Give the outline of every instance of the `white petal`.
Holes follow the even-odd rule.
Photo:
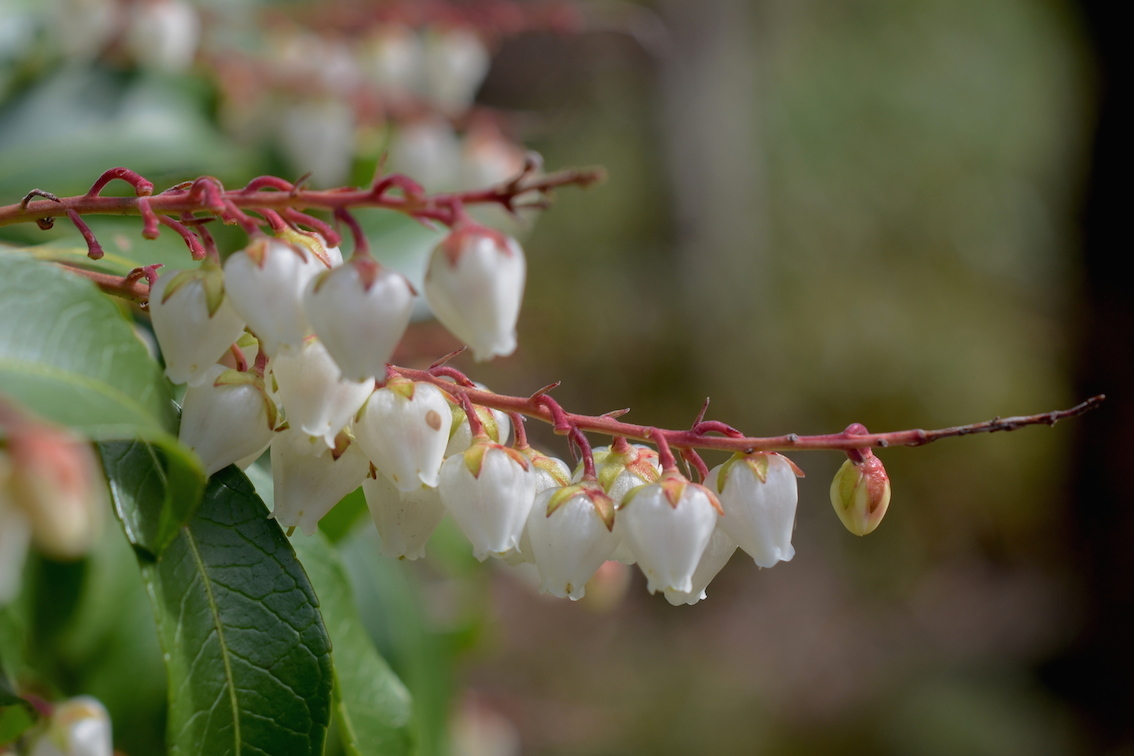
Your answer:
[[[738,459],[715,468],[706,480],[706,486],[715,491],[720,491],[719,500],[725,512],[722,525],[736,542],[762,567],[771,567],[780,561],[789,561],[794,555],[794,548],[791,543],[797,504],[797,490],[796,475],[790,464],[779,454],[769,454],[767,458],[768,464],[766,482],[762,482],[745,459]],[[722,489],[718,484],[720,474],[727,464],[727,476]]]
[[[533,555],[542,579],[541,590],[561,598],[566,597],[576,600],[583,597],[587,581],[610,556],[618,542],[618,536],[609,530],[587,496],[580,493],[558,506],[551,515],[547,515],[547,504],[557,489],[547,489],[537,496],[528,518],[527,529]]]
[[[467,466],[463,455],[452,455],[441,467],[439,488],[442,500],[459,527],[472,544],[476,558],[482,561],[490,555],[501,556],[519,547],[519,541],[534,499],[535,476],[510,457],[502,448],[491,448],[485,454],[479,477],[474,477]]]
[[[420,486],[415,491],[401,492],[382,474],[377,479],[369,477],[362,483],[366,501],[374,523],[381,539],[383,556],[414,560],[425,556],[425,545],[446,512],[436,488]]]
[[[204,373],[219,360],[244,331],[245,322],[232,306],[227,294],[213,316],[209,316],[206,301],[204,284],[199,280],[192,280],[180,286],[169,298],[165,299],[165,291],[172,279],[183,271],[170,270],[161,275],[151,290],[149,307],[153,326],[166,365],[165,374],[175,383],[199,384],[204,378]]]
[[[695,484],[688,484],[676,507],[671,506],[660,484],[651,484],[636,491],[631,501],[624,501],[615,521],[623,521],[623,535],[638,560],[638,565],[648,579],[648,589],[651,593],[668,589],[687,593],[692,590],[692,577],[713,533],[718,516],[706,492]]]
[[[208,476],[250,455],[262,453],[273,438],[273,430],[269,421],[268,397],[252,385],[241,384],[214,386],[216,379],[228,369],[222,365],[215,365],[205,374],[203,383],[188,388],[184,396],[179,434],[180,441],[195,450],[201,458]]]
[[[274,506],[271,516],[286,528],[299,526],[307,536],[315,532],[319,520],[346,495],[360,486],[369,469],[369,462],[353,442],[336,460],[331,449],[326,449],[321,440],[315,439],[298,429],[289,429],[276,434],[271,446],[271,458],[274,488]],[[312,454],[311,446],[323,449],[321,454]]]
[[[516,327],[525,284],[526,266],[522,250],[514,240],[497,234],[486,233],[486,229],[458,229],[436,247],[431,256],[424,284],[425,296],[433,312],[444,326],[472,349],[474,359],[481,361],[511,354],[516,348]]]
[[[360,382],[343,380],[338,367],[321,342],[316,337],[308,337],[300,347],[282,346],[270,362],[270,368],[278,385],[281,401],[291,427],[299,428],[310,435],[323,438],[328,448],[334,447],[336,436],[350,421],[367,400],[373,390],[373,382],[369,380]]]
[[[408,325],[413,303],[413,293],[404,276],[383,267],[369,289],[364,289],[363,280],[355,265],[349,263],[318,276],[309,284],[305,297],[305,308],[312,327],[347,379],[359,381],[385,377],[385,367]]]
[[[374,391],[360,412],[354,426],[357,443],[377,469],[403,491],[413,491],[422,485],[436,487],[439,481],[438,473],[443,461],[452,417],[448,403],[440,389],[428,383],[414,383],[412,398],[408,399],[398,390],[388,387]]]
[[[324,268],[314,255],[281,241],[260,239],[252,243],[265,245],[263,265],[259,266],[245,251],[234,253],[224,263],[226,292],[233,306],[260,340],[266,353],[273,356],[280,344],[300,345],[310,329],[302,304],[303,293],[309,281]]]
[[[669,603],[676,606],[684,604],[691,605],[707,597],[706,588],[713,578],[718,574],[738,548],[736,543],[720,525],[724,518],[720,518],[707,547],[693,575],[691,591],[680,592],[669,589],[664,590],[665,597]]]

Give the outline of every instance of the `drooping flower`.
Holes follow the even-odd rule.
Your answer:
[[[583,597],[587,581],[612,554],[620,539],[614,532],[615,504],[596,481],[591,480],[564,487],[547,489],[537,495],[527,522],[526,534],[541,577],[540,591],[575,600]]]
[[[303,294],[310,279],[328,267],[309,250],[283,240],[258,235],[242,250],[231,255],[224,264],[226,290],[234,307],[258,338],[265,353],[274,356],[281,344],[299,346],[310,329],[303,307]]]
[[[692,605],[707,597],[706,590],[709,584],[724,567],[738,547],[736,543],[722,526],[727,517],[721,517],[692,576],[692,588],[686,592],[669,589],[664,590],[665,599],[673,606]]]
[[[439,483],[438,473],[443,461],[452,418],[444,393],[432,384],[411,381],[401,376],[390,378],[384,388],[374,391],[355,419],[354,432],[359,446],[373,465],[401,491],[412,492],[422,485],[436,487]]]
[[[321,518],[346,495],[361,485],[369,470],[369,463],[356,444],[351,442],[344,434],[339,434],[334,448],[327,449],[322,440],[313,438],[301,430],[289,428],[276,434],[271,444],[271,456],[274,490],[274,506],[271,515],[284,528],[300,527],[307,536],[314,533]]]
[[[512,354],[516,347],[516,327],[526,278],[526,264],[522,250],[515,240],[483,226],[467,223],[458,226],[433,250],[425,277],[424,292],[431,309],[443,325],[472,349],[474,359],[481,361]]]
[[[482,561],[490,555],[500,557],[519,547],[521,535],[534,500],[535,476],[527,459],[515,450],[492,442],[480,434],[465,452],[449,457],[441,467],[439,488],[442,500],[459,527],[472,544],[475,558]]]
[[[298,347],[282,345],[269,363],[289,425],[301,429],[310,435],[322,438],[328,448],[334,446],[336,436],[350,421],[367,400],[373,389],[373,380],[356,381],[341,379],[339,368],[317,336],[310,336]]]
[[[693,588],[692,578],[717,524],[719,504],[714,494],[704,486],[690,482],[674,470],[662,472],[659,482],[634,488],[624,497],[617,511],[617,519],[623,522],[622,534],[636,557],[638,566],[647,577],[649,592],[671,590],[688,594]]]
[[[241,372],[216,364],[206,372],[202,384],[188,387],[183,400],[179,440],[196,451],[209,475],[251,456],[258,456],[269,446],[278,420],[276,404],[268,394],[262,377],[252,372]]]
[[[216,264],[206,261],[196,270],[164,271],[153,285],[149,297],[149,308],[152,324],[166,364],[165,374],[175,383],[199,384],[204,379],[204,375],[244,333],[245,321],[236,311],[225,291],[223,271]]]
[[[720,524],[738,545],[749,554],[760,567],[770,568],[780,561],[789,561],[795,554],[791,541],[797,505],[796,467],[785,457],[779,454],[758,452],[750,455],[738,454],[710,472],[704,484],[717,493],[725,515]]]
[[[368,258],[359,258],[318,275],[310,282],[305,295],[305,310],[314,331],[338,365],[346,379],[359,381],[385,376],[385,367],[408,325],[413,305],[414,291],[404,276]]]
[[[381,539],[381,551],[384,556],[412,560],[424,557],[426,544],[446,512],[437,489],[422,485],[411,491],[401,491],[384,475],[380,473],[375,477],[368,476],[363,483],[363,489],[370,514]]]

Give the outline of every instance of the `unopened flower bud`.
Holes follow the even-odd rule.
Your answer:
[[[832,503],[837,514],[844,525],[851,533],[863,536],[875,530],[886,513],[891,497],[890,482],[881,460],[868,450],[862,450],[863,461],[857,462],[847,459],[836,474],[830,489]]]
[[[51,713],[46,731],[42,732],[30,750],[30,756],[112,756],[113,750],[111,721],[105,706],[95,698],[88,696],[79,696],[56,705]]]
[[[106,487],[100,466],[89,443],[73,434],[69,429],[40,421],[22,418],[4,426],[10,466],[7,488],[10,501],[23,512],[29,522],[34,544],[49,556],[58,559],[75,559],[87,553],[99,534],[107,506]]]
[[[512,354],[516,347],[516,327],[525,284],[526,264],[522,250],[515,240],[480,225],[466,224],[456,228],[433,250],[425,277],[424,292],[431,309],[443,325],[472,349],[474,359],[481,361]]]

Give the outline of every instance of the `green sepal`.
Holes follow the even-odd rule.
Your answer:
[[[565,486],[555,491],[549,499],[546,516],[550,517],[553,512],[576,496],[582,495],[588,498],[593,507],[596,514],[602,520],[608,531],[612,531],[615,517],[615,507],[613,499],[604,492],[595,480],[589,481],[585,480],[577,484]]]
[[[479,436],[474,438],[468,449],[463,454],[465,464],[475,479],[479,479],[483,467],[485,454],[491,449],[497,449],[505,453],[525,470],[530,470],[531,464],[527,457],[520,452],[512,448],[503,446],[490,440],[484,436]]]
[[[325,244],[316,234],[301,231],[288,227],[275,233],[277,238],[287,243],[298,251],[309,251],[329,269],[333,266]]]
[[[399,374],[391,377],[385,384],[385,388],[395,393],[408,401],[412,401],[414,397],[416,388],[416,383],[410,379]]]
[[[568,486],[570,482],[569,478],[563,475],[563,471],[551,458],[529,446],[520,452],[530,461],[532,466],[548,473],[554,480],[558,486]]]
[[[197,269],[183,271],[175,275],[165,289],[162,299],[162,304],[166,303],[179,289],[193,282],[200,281],[204,292],[207,310],[210,318],[213,317],[223,302],[225,292],[223,270],[216,264],[207,260]]]
[[[279,421],[277,404],[272,400],[267,391],[264,378],[256,373],[248,371],[244,372],[233,369],[229,369],[222,372],[213,383],[214,387],[248,385],[256,389],[261,396],[265,404],[268,421],[270,429],[276,430]]]

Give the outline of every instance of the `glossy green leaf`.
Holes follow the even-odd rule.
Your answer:
[[[320,599],[323,617],[334,646],[335,672],[334,711],[344,749],[350,756],[386,756],[413,752],[414,739],[411,702],[408,690],[377,651],[367,634],[356,606],[344,567],[336,550],[321,532],[311,536],[296,536],[293,543]]]
[[[0,254],[0,393],[12,398],[40,416],[68,426],[95,441],[144,439],[147,443],[134,453],[154,457],[161,462],[156,468],[146,459],[140,467],[104,454],[111,486],[120,489],[121,515],[132,543],[156,556],[195,507],[205,480],[197,457],[175,440],[177,421],[169,383],[116,305],[86,280],[29,256],[4,250]],[[161,481],[145,480],[151,472],[162,476]]]
[[[215,756],[254,754],[322,754],[330,715],[333,676],[329,640],[312,586],[278,525],[267,517],[267,510],[246,477],[232,466],[211,477],[198,510],[156,562],[142,559],[143,576],[154,607],[168,674],[170,703],[167,733],[171,755],[200,754]]]
[[[130,543],[156,557],[176,537],[181,527],[187,523],[204,487],[204,479],[190,456],[179,446],[162,448],[143,440],[103,442],[97,445],[112,493],[112,500]]]
[[[90,282],[23,254],[4,252],[0,257],[0,390],[44,417],[69,426],[95,440],[134,438],[167,439],[178,427],[169,383],[117,307]]]

